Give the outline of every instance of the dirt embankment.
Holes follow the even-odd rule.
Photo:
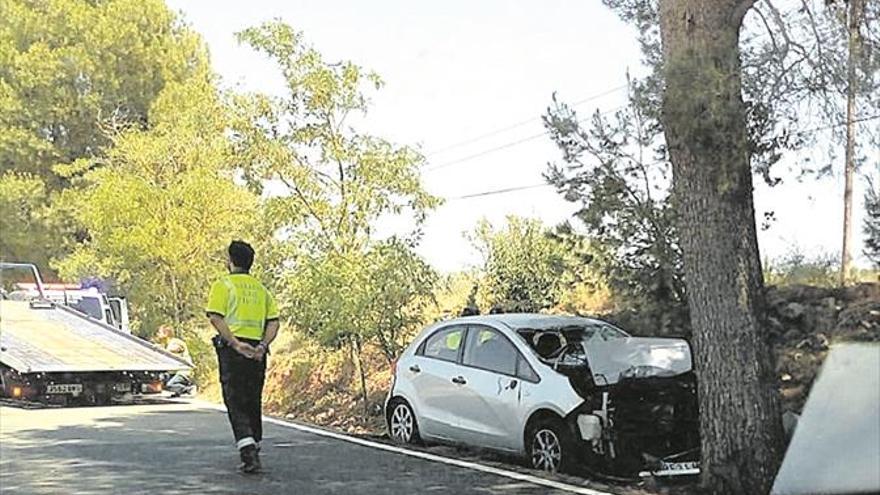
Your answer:
[[[880,284],[865,283],[846,288],[826,288],[806,286],[772,287],[767,289],[768,320],[770,339],[776,360],[776,371],[780,381],[784,410],[800,413],[812,385],[831,345],[838,342],[864,341],[873,342],[880,341]]]

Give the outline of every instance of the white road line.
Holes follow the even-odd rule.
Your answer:
[[[546,479],[535,476],[476,463],[403,448],[396,446],[385,444],[322,429],[289,422],[270,417],[264,416],[264,421],[275,425],[372,448],[386,451],[421,459],[473,470],[508,478],[550,488],[583,495],[617,495],[612,493],[599,491],[584,487]],[[202,401],[193,401],[210,408],[225,412],[227,410],[223,406]]]

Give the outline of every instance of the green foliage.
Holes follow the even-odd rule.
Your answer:
[[[41,178],[28,174],[9,171],[0,176],[0,237],[0,259],[10,261],[27,260],[42,266],[48,266],[49,259],[45,255],[33,257],[34,246],[41,246],[53,242],[47,231],[44,220],[47,213],[46,205],[48,194]]]
[[[73,178],[101,165],[105,148],[112,144],[114,133],[130,128],[141,129],[147,125],[147,114],[153,102],[167,84],[182,83],[192,77],[205,77],[209,71],[206,52],[198,35],[182,24],[162,0],[110,0],[95,2],[72,0],[0,0],[0,170],[0,175],[9,181],[11,172],[41,180],[43,189],[31,191],[36,196],[25,201],[54,204],[50,214],[43,209],[23,208],[5,222],[4,233],[31,232],[32,240],[27,247],[14,239],[3,243],[3,257],[35,261],[47,272],[50,258],[64,256],[73,244],[85,240],[89,234],[74,227],[68,195],[57,193],[69,186]]]
[[[506,226],[497,230],[487,220],[480,221],[470,238],[483,257],[480,288],[485,306],[508,312],[535,312],[552,308],[560,302],[566,289],[584,280],[593,257],[589,247],[583,239],[572,236],[564,237],[553,235],[539,220],[508,216]]]
[[[412,148],[396,146],[380,138],[358,132],[346,122],[352,114],[365,112],[368,104],[365,88],[380,88],[381,82],[377,76],[350,62],[326,63],[317,51],[304,43],[301,35],[285,24],[274,22],[239,33],[238,38],[267,55],[280,65],[290,93],[279,100],[262,95],[249,95],[238,98],[237,137],[240,143],[239,153],[253,157],[244,172],[253,188],[262,192],[265,181],[273,181],[273,194],[268,207],[278,221],[275,227],[285,232],[291,242],[310,250],[336,249],[343,252],[364,247],[375,221],[385,216],[409,214],[419,226],[428,211],[439,204],[439,200],[425,192],[421,185],[419,170],[425,159]]]
[[[350,345],[359,357],[362,344],[373,341],[380,346],[387,359],[393,359],[401,347],[403,335],[419,322],[436,278],[430,268],[413,253],[425,215],[440,202],[422,189],[419,170],[425,159],[415,151],[357,131],[346,120],[353,114],[366,112],[369,103],[366,91],[382,86],[379,77],[350,62],[328,63],[289,26],[276,21],[238,33],[238,39],[267,55],[280,66],[289,91],[285,96],[243,95],[235,98],[234,134],[237,154],[244,159],[243,177],[255,192],[266,193],[265,216],[276,235],[273,250],[281,266],[276,274],[284,313],[295,327],[317,338],[326,346]],[[411,231],[383,241],[372,233],[377,221],[400,217],[414,226]]]
[[[464,309],[469,307],[478,312],[481,308],[478,300],[479,274],[468,271],[461,271],[439,276],[434,286],[432,297],[433,304],[427,307],[425,313],[425,321],[430,322],[457,317],[461,315]]]
[[[298,260],[297,266],[283,276],[282,300],[287,301],[283,311],[299,329],[315,337],[325,346],[334,347],[354,342],[373,342],[377,344],[389,362],[397,356],[413,333],[424,321],[424,314],[431,300],[431,291],[436,277],[432,269],[407,246],[395,240],[377,243],[365,252],[343,256],[334,251],[329,251],[315,258]]]
[[[767,285],[789,286],[794,285],[806,285],[831,288],[839,285],[839,258],[828,253],[812,257],[808,257],[795,247],[790,252],[778,259],[765,261],[764,266],[764,278]]]
[[[226,134],[226,112],[210,80],[195,79],[188,82],[167,85],[151,108],[147,124],[148,130],[130,129],[115,135],[101,168],[87,172],[79,181],[77,192],[66,191],[65,203],[72,206],[78,223],[91,234],[89,240],[77,246],[73,253],[57,265],[64,277],[74,279],[87,275],[108,277],[116,281],[135,303],[136,315],[147,323],[147,331],[157,324],[169,321],[179,324],[198,314],[210,280],[224,268],[225,247],[232,238],[253,238],[257,214],[257,198],[233,180],[235,168],[241,163],[232,152],[232,144]]]
[[[112,0],[97,2],[58,0],[39,2],[20,0],[1,0],[0,5],[0,99],[0,170],[14,170],[36,174],[46,179],[52,190],[62,182],[50,169],[57,163],[69,163],[77,159],[97,156],[110,141],[103,126],[144,126],[152,102],[168,82],[180,82],[208,70],[206,53],[198,36],[181,24],[161,0]]]
[[[869,258],[876,268],[880,268],[880,184],[875,185],[872,181],[869,181],[865,195],[865,204],[866,214],[864,222],[863,230],[865,237],[865,255]]]
[[[651,113],[650,90],[639,84],[634,84],[631,105],[609,118],[597,113],[592,117],[589,128],[582,127],[578,114],[569,106],[555,101],[544,118],[547,129],[562,153],[562,163],[550,165],[546,178],[563,193],[566,199],[582,206],[575,215],[586,229],[587,235],[603,248],[604,255],[597,258],[597,266],[607,278],[614,292],[639,306],[651,301],[660,305],[678,305],[686,303],[682,262],[669,187],[671,170],[663,144],[659,114]]]

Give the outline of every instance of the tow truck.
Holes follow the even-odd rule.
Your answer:
[[[98,318],[67,303],[78,299],[50,297],[34,264],[0,262],[0,275],[23,271],[32,276],[34,291],[6,291],[3,287],[16,287],[14,276],[10,285],[8,277],[0,277],[4,285],[0,289],[0,394],[9,398],[55,404],[104,404],[138,395],[162,392],[163,379],[167,374],[192,368],[188,362],[102,318]]]

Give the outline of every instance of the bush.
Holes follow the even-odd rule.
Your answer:
[[[390,369],[382,352],[377,346],[364,346],[362,357],[366,373],[369,416],[365,417],[360,386],[360,379],[349,347],[329,349],[310,338],[292,330],[281,334],[272,349],[264,392],[264,407],[267,413],[293,418],[321,425],[339,428],[352,432],[377,432],[384,428],[381,411],[391,378]]]
[[[835,287],[839,280],[839,261],[837,257],[829,253],[821,253],[812,257],[808,257],[795,247],[782,257],[764,262],[764,273],[765,285],[787,286],[798,285],[808,285],[822,287]]]

